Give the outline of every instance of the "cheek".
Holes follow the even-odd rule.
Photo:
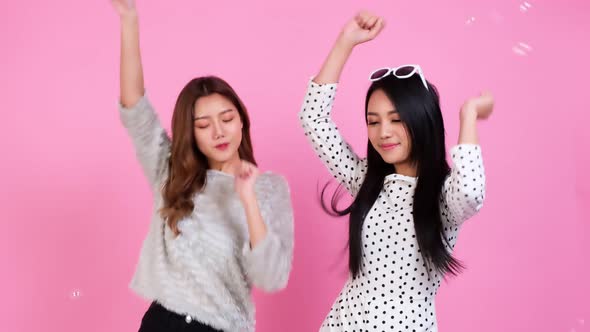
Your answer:
[[[402,135],[403,135],[405,141],[410,142],[411,142],[409,134],[407,129],[404,127]]]
[[[240,121],[234,121],[232,122],[227,124],[226,131],[231,137],[232,141],[241,141],[242,135],[242,125]]]
[[[369,139],[373,145],[378,142],[379,138],[379,133],[376,127],[367,126],[367,134]]]
[[[406,128],[402,127],[399,132],[399,136],[402,140],[404,149],[403,152],[406,157],[409,156],[412,146],[410,137]]]
[[[197,146],[202,150],[207,147],[210,140],[207,131],[207,129],[195,129],[194,132],[195,139],[197,143]]]
[[[380,143],[380,135],[378,130],[374,127],[368,127],[368,131],[367,132],[369,141],[374,149],[380,154],[381,154],[379,145]]]
[[[408,132],[405,126],[399,125],[395,127],[395,135],[406,145],[410,143]]]

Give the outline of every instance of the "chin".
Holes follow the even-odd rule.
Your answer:
[[[399,162],[398,159],[390,158],[386,158],[388,159],[382,159],[388,164],[393,165]]]
[[[382,159],[388,164],[394,165],[399,163],[405,161],[405,158],[400,158],[396,156],[381,155]]]
[[[208,158],[218,163],[224,163],[232,159],[239,152],[236,150],[234,151],[212,151],[211,155]]]

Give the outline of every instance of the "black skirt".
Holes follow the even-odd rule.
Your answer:
[[[145,313],[138,332],[218,332],[223,332],[199,322],[193,317],[178,314],[168,310],[156,302],[153,302]]]

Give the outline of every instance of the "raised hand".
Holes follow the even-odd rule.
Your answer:
[[[135,1],[133,0],[111,0],[111,3],[121,18],[128,17],[136,16]]]
[[[253,164],[249,162],[242,160],[240,164],[238,165],[234,175],[235,175],[235,189],[239,196],[242,201],[245,201],[254,197],[255,194],[254,187],[256,180],[259,174],[258,168]]]
[[[374,39],[382,30],[385,24],[384,19],[365,11],[361,11],[344,26],[339,37],[339,41],[350,46],[354,46]]]
[[[461,117],[474,117],[477,119],[486,119],[490,116],[493,111],[494,103],[494,98],[490,92],[484,92],[479,96],[468,99],[463,105],[461,109]]]

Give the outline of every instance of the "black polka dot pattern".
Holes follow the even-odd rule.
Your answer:
[[[315,150],[317,154],[327,167],[332,175],[354,196],[357,192],[364,179],[364,175],[366,171],[366,160],[359,158],[352,149],[342,138],[335,124],[331,121],[330,114],[336,91],[336,84],[329,84],[321,85],[311,82],[305,98],[302,110],[299,115],[300,120],[307,136]]]
[[[392,174],[386,177],[383,189],[367,216],[362,229],[363,253],[361,274],[356,278],[349,278],[321,326],[320,331],[436,331],[435,296],[440,285],[442,276],[433,270],[428,271],[420,253],[413,224],[412,209],[414,191],[418,179],[397,174]],[[366,172],[366,160],[358,157],[343,139],[330,117],[337,84],[318,84],[310,82],[299,118],[306,134],[317,154],[332,174],[353,195],[357,194]],[[463,144],[453,147],[450,152],[454,166],[444,185],[440,203],[445,235],[449,243],[448,249],[452,250],[456,242],[459,229],[462,223],[477,212],[483,204],[485,192],[485,177],[480,146]]]

